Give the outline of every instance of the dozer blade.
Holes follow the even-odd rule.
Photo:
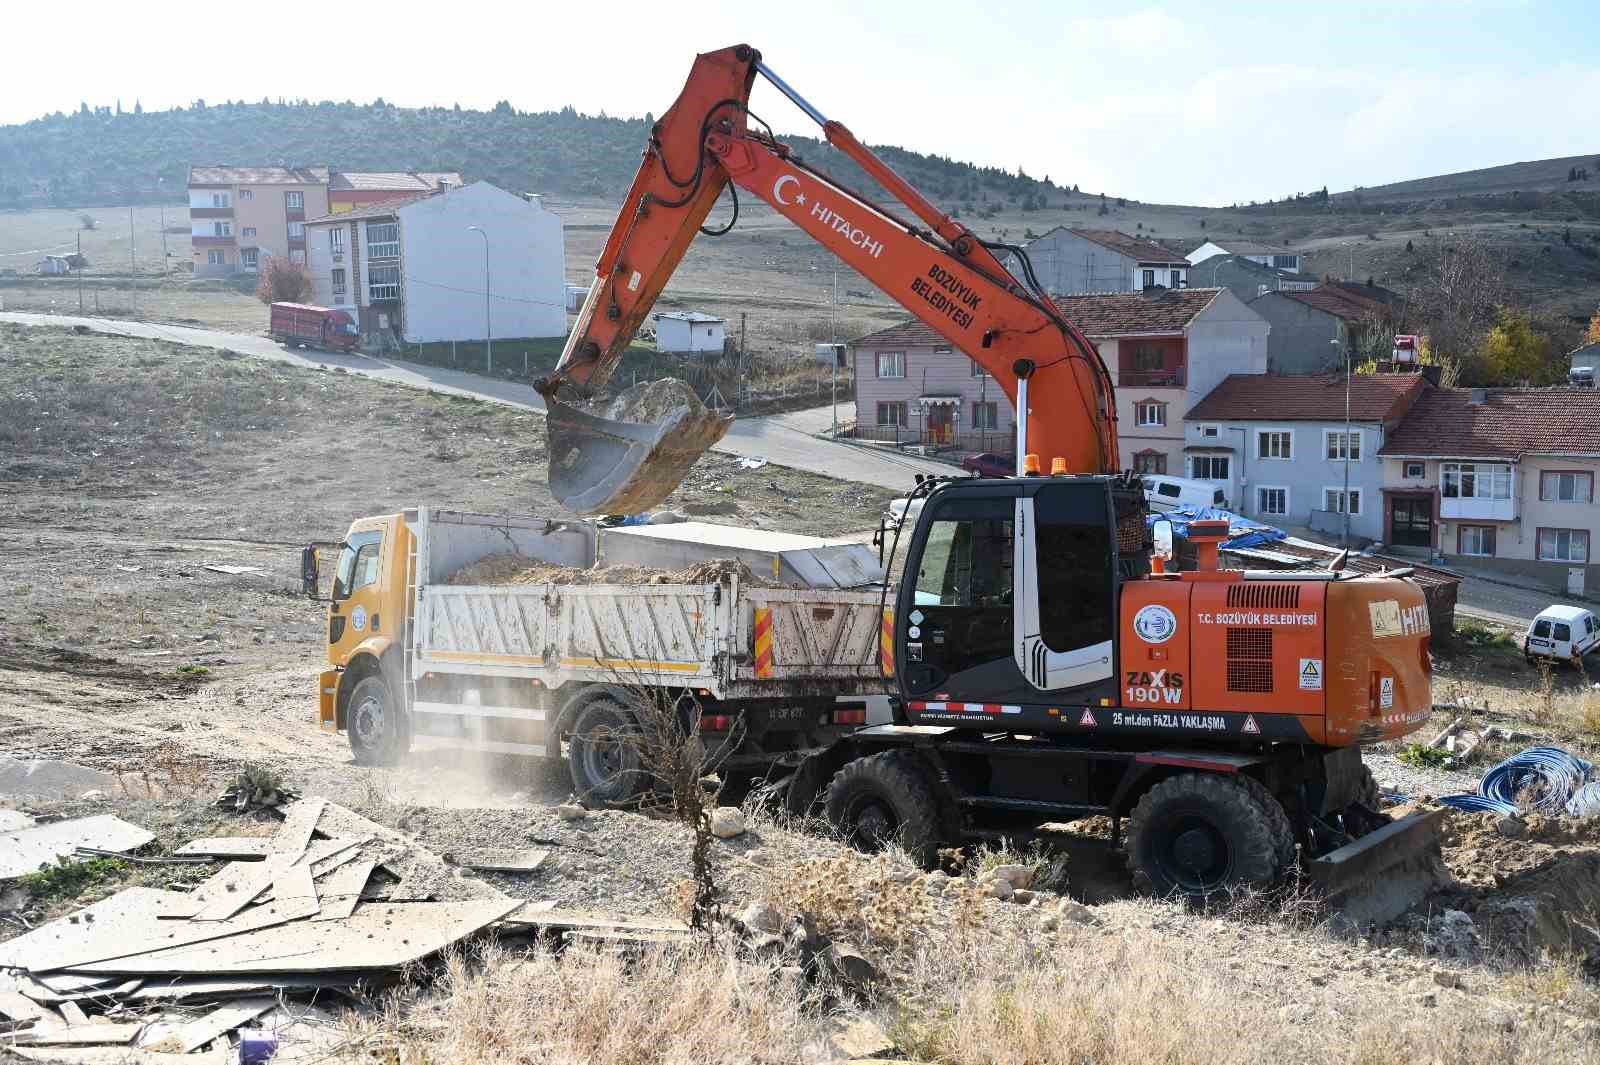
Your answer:
[[[657,423],[639,423],[598,417],[573,406],[546,396],[549,457],[549,487],[558,501],[578,514],[637,514],[659,504],[671,494],[700,456],[727,433],[734,418],[714,410],[677,407]]]
[[[1308,877],[1329,899],[1345,919],[1359,926],[1390,920],[1421,900],[1425,894],[1445,879],[1439,840],[1444,810],[1414,812],[1308,863]]]

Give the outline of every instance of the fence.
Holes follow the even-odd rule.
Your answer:
[[[879,425],[858,426],[848,434],[854,439],[898,446],[920,445],[966,452],[990,452],[1005,455],[1015,455],[1015,435],[1009,432],[991,431],[947,432],[936,436],[933,431],[907,426]]]

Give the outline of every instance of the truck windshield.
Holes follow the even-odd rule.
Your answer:
[[[332,599],[341,600],[349,597],[353,589],[375,581],[378,557],[377,548],[382,538],[382,531],[369,531],[351,535],[343,545],[332,590]]]

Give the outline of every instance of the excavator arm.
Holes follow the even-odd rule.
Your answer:
[[[654,128],[642,165],[596,268],[595,281],[555,371],[537,385],[549,404],[552,492],[580,513],[617,513],[645,509],[668,496],[698,456],[726,433],[730,420],[715,412],[680,407],[655,425],[604,418],[563,401],[562,394],[587,397],[604,385],[728,182],[766,202],[989,372],[1015,407],[1021,381],[1030,381],[1029,407],[1044,408],[1048,415],[1028,422],[1028,451],[1063,462],[1069,472],[1116,473],[1118,468],[1113,385],[1099,354],[1035,284],[1021,284],[1005,269],[996,251],[1015,255],[1031,283],[1025,251],[985,242],[958,221],[939,211],[840,124],[826,119],[763,65],[756,50],[743,45],[698,56],[682,95]],[[750,130],[749,90],[759,72],[822,125],[827,138],[913,213],[923,228],[814,169],[769,133]]]

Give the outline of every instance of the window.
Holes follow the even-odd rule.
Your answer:
[[[247,268],[254,269],[258,267],[258,249],[254,248],[241,249],[241,264]]]
[[[287,226],[289,239],[294,240],[304,240],[305,236],[305,226],[303,222],[290,221]]]
[[[253,190],[247,188],[245,189],[239,189],[238,196],[240,200],[253,200]]]
[[[903,427],[907,425],[907,403],[902,402],[878,402],[877,407],[877,425],[882,426]]]
[[[329,228],[330,249],[333,254],[341,254],[345,249],[346,232],[342,225],[337,225]]]
[[[219,237],[226,237],[232,235],[232,223],[227,221],[218,221],[213,223],[213,235]]]
[[[1134,471],[1141,474],[1166,474],[1166,454],[1151,450],[1138,452],[1134,457]]]
[[[1404,477],[1407,479],[1421,479],[1425,477],[1426,466],[1424,462],[1411,462],[1409,461],[1404,463]]]
[[[1258,459],[1292,459],[1292,431],[1258,430],[1257,434],[1258,446]]]
[[[1495,553],[1495,528],[1491,526],[1478,526],[1464,525],[1458,527],[1458,554],[1476,557],[1493,557]]]
[[[1441,467],[1442,493],[1443,498],[1511,499],[1511,466],[1480,463],[1443,463]]]
[[[208,260],[208,265],[218,266],[227,264],[225,252],[223,249],[217,249],[213,248],[208,250],[207,254]]]
[[[1134,368],[1138,371],[1157,371],[1164,368],[1165,360],[1164,353],[1160,345],[1147,342],[1142,342],[1135,345],[1134,352]]]
[[[973,429],[978,430],[994,430],[998,428],[998,403],[993,401],[977,402],[973,404]]]
[[[1185,282],[1183,272],[1177,269],[1173,269],[1170,273],[1170,288],[1177,289],[1185,287]]]
[[[1540,492],[1540,500],[1545,501],[1591,503],[1593,495],[1593,473],[1583,472],[1546,471],[1541,473]]]
[[[1199,428],[1199,435],[1204,438],[1213,439],[1219,437],[1220,433],[1219,427],[1215,425],[1201,425]]]
[[[230,194],[227,192],[214,192],[212,195],[212,204],[213,208],[226,208],[230,207]]]
[[[1577,529],[1555,529],[1543,528],[1538,530],[1537,553],[1539,559],[1544,560],[1582,563],[1587,562],[1589,539],[1589,531]]]
[[[1279,269],[1284,269],[1293,271],[1298,269],[1298,256],[1294,255],[1272,255],[1272,266]]]
[[[382,537],[381,532],[374,531],[353,534],[347,540],[340,555],[331,595],[334,600],[345,600],[358,588],[375,583],[378,578],[379,551]]]
[[[1137,426],[1152,427],[1166,426],[1166,410],[1167,404],[1157,401],[1142,401],[1135,404],[1135,421]]]
[[[1326,458],[1330,461],[1360,461],[1362,449],[1362,434],[1360,430],[1353,430],[1348,433],[1342,431],[1324,430]]]
[[[374,301],[399,299],[399,267],[374,267],[369,270],[369,299]]]
[[[366,230],[367,252],[369,259],[399,257],[399,236],[397,223],[368,223]]]
[[[256,237],[257,233],[257,227],[243,227],[241,231],[242,236],[249,238]]]
[[[331,282],[332,292],[335,297],[341,298],[345,296],[346,292],[346,271],[342,268],[336,268],[331,271]]]
[[[1181,498],[1181,487],[1177,484],[1169,482],[1158,482],[1155,489],[1157,495],[1164,497],[1175,499]]]
[[[1203,480],[1228,480],[1230,475],[1230,460],[1228,456],[1220,455],[1196,455],[1191,458],[1191,477]]]
[[[300,265],[304,265],[306,261],[306,253],[304,249],[291,249],[289,253],[291,262]]]
[[[905,352],[878,352],[876,356],[877,364],[877,376],[881,379],[900,379],[906,376]]]
[[[304,205],[303,192],[299,191],[288,191],[285,193],[286,201],[286,209],[291,210],[304,210]]]
[[[1345,513],[1345,491],[1341,488],[1324,488],[1324,510],[1334,513]],[[1359,489],[1350,489],[1348,493],[1349,501],[1349,513],[1358,516],[1361,512],[1361,493]]]
[[[1288,513],[1288,489],[1281,487],[1258,487],[1257,491],[1258,505],[1258,512],[1263,515],[1283,516]]]
[[[971,377],[978,378],[991,376],[983,366],[975,360],[971,360]]]
[[[955,638],[912,643],[908,651],[908,679],[931,668],[934,674],[923,683],[938,683],[946,676],[1013,656],[1013,557],[1015,538],[1012,499],[947,500],[934,515],[920,555],[915,559],[914,602],[928,615],[924,623],[926,635],[948,630]]]
[[[1146,269],[1142,271],[1142,286],[1146,288],[1154,287],[1156,283],[1156,271],[1152,269]]]

